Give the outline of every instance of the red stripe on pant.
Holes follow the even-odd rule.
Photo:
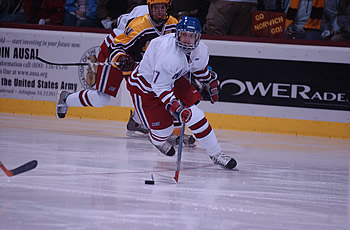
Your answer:
[[[93,107],[93,106],[89,100],[87,93],[89,91],[87,90],[83,90],[79,92],[79,99],[81,104],[85,107],[89,106]],[[86,101],[88,103],[86,104],[83,98],[83,95],[85,91],[87,92],[85,94],[84,97]]]
[[[204,116],[204,118],[195,124],[189,127],[191,130],[195,130],[200,128],[201,127],[206,123],[207,123],[207,120]]]
[[[159,142],[161,142],[166,141],[167,137],[161,137],[154,134],[150,131],[151,137],[153,139]]]
[[[200,133],[194,134],[197,139],[203,138],[207,136],[212,130],[211,125],[210,127],[210,123],[209,126],[204,131]]]
[[[204,116],[204,118],[195,124],[189,127],[193,132],[196,138],[198,139],[203,138],[209,134],[212,130],[212,128],[209,123],[208,126],[204,131],[203,131],[199,133],[195,133],[195,130],[197,130],[204,126],[207,122],[207,120]]]

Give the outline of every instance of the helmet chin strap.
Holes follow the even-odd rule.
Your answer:
[[[198,42],[200,37],[198,37],[194,43],[195,44],[190,44],[182,42],[181,43],[181,39],[180,36],[178,32],[176,32],[176,43],[179,48],[187,55],[190,55],[193,50],[198,46],[199,42]]]
[[[151,16],[152,19],[156,26],[161,26],[167,22],[168,18],[167,16],[165,19],[160,19],[156,20]]]
[[[164,35],[165,31],[165,27],[164,24],[162,24],[158,25],[153,19],[150,14],[149,17],[149,18],[152,25],[155,29],[155,31],[160,37],[160,35]]]
[[[167,12],[164,18],[158,19],[157,19],[154,17],[153,16],[151,12],[152,12],[152,5],[148,4],[149,13],[150,17],[155,25],[157,26],[161,26],[165,24],[169,18],[169,12],[168,14],[169,6],[168,4],[167,6]]]

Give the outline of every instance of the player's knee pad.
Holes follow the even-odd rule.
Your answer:
[[[192,114],[191,119],[186,123],[188,127],[189,127],[197,123],[205,117],[205,116],[204,112],[195,105],[194,105],[190,107]]]
[[[174,128],[174,126],[172,125],[168,127],[167,128],[158,130],[152,129],[150,129],[150,139],[153,144],[158,146],[163,144],[172,133]]]

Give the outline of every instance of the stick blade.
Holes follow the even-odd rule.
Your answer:
[[[178,183],[179,173],[178,169],[175,173],[174,179],[176,182],[177,183]]]
[[[0,160],[0,167],[8,177],[9,177],[13,176],[12,172],[6,169],[6,168],[2,163]]]
[[[31,161],[23,165],[11,170],[7,170],[11,172],[12,176],[14,176],[28,171],[33,169],[37,167],[38,163],[36,160],[32,160],[34,161]]]

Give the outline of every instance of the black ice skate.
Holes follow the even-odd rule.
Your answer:
[[[154,145],[159,151],[165,155],[169,156],[173,156],[175,154],[175,150],[173,146],[167,141],[165,142],[164,143],[164,144],[160,146],[156,145]]]
[[[131,109],[130,112],[130,116],[129,120],[127,124],[127,136],[136,136],[141,134],[142,135],[148,134],[149,133],[149,129],[148,129],[142,124],[138,124],[133,118],[133,113]]]
[[[66,112],[67,114],[68,107],[66,103],[66,100],[69,94],[71,94],[66,91],[60,91],[57,93],[56,108],[56,117],[60,119],[65,118]]]
[[[187,147],[194,147],[196,146],[195,141],[196,141],[194,137],[192,135],[188,135],[184,134],[183,139],[183,145]],[[179,144],[179,136],[175,134],[170,134],[172,135],[168,137],[167,141],[174,146]]]
[[[229,156],[224,155],[226,154],[221,153],[219,154],[214,156],[210,156],[210,157],[214,163],[228,169],[232,169],[236,167],[237,163],[235,159],[234,159]]]

